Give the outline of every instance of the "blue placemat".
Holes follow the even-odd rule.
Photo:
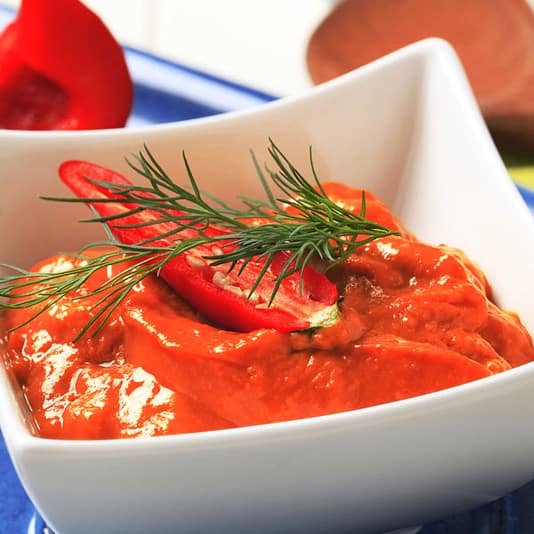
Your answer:
[[[1,433],[0,436],[0,533],[10,533],[17,534],[20,532],[27,532],[30,524],[35,515],[35,509],[27,497],[20,483],[7,452]]]

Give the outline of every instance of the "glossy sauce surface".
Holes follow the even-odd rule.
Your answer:
[[[37,433],[44,437],[79,439],[119,438],[191,432],[281,421],[355,409],[427,393],[482,378],[534,360],[532,339],[515,314],[501,310],[492,302],[490,286],[481,271],[458,250],[443,246],[435,247],[418,242],[378,199],[367,193],[367,217],[399,231],[401,235],[378,239],[360,248],[347,261],[327,272],[340,290],[342,320],[333,327],[309,333],[286,334],[266,329],[245,333],[225,331],[206,323],[161,280],[148,278],[126,298],[102,330],[75,343],[71,341],[92,316],[97,297],[73,298],[97,288],[112,272],[95,273],[82,290],[66,298],[45,313],[7,336],[5,343],[8,360],[31,408]],[[328,194],[345,207],[360,212],[361,192],[338,184],[325,184]],[[60,254],[35,266],[35,270],[60,271],[82,261]],[[7,328],[20,324],[34,313],[30,310],[11,310],[5,318]]]

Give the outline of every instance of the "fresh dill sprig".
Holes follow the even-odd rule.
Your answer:
[[[285,252],[285,263],[276,277],[269,304],[271,305],[284,279],[296,273],[302,273],[313,257],[322,260],[328,269],[342,262],[359,247],[375,239],[398,233],[365,218],[365,196],[362,192],[361,213],[355,214],[339,206],[327,196],[316,173],[310,147],[309,156],[312,179],[308,180],[295,168],[271,139],[268,150],[275,168],[261,168],[252,151],[251,156],[265,195],[265,201],[241,196],[241,207],[236,208],[200,189],[184,152],[182,156],[189,183],[183,187],[170,178],[147,147],[127,162],[133,170],[145,179],[144,186],[86,179],[120,198],[64,198],[42,197],[56,202],[115,203],[132,207],[117,215],[101,216],[94,209],[95,216],[82,222],[99,222],[106,228],[110,240],[89,244],[78,253],[85,261],[75,268],[57,273],[30,272],[10,265],[1,265],[15,274],[0,277],[0,296],[10,299],[0,304],[0,308],[37,308],[25,324],[53,306],[63,297],[82,286],[92,274],[101,269],[129,261],[128,266],[89,295],[76,295],[77,300],[97,293],[102,295],[93,309],[93,317],[76,339],[93,327],[96,333],[135,285],[151,274],[158,274],[166,263],[179,255],[202,245],[221,245],[221,254],[201,256],[212,266],[227,265],[229,272],[237,268],[241,274],[251,261],[262,261],[262,267],[248,296],[254,293],[278,253]],[[164,233],[133,244],[120,243],[112,235],[109,225],[123,229],[155,225],[166,229]],[[157,216],[134,224],[120,225],[120,220],[144,210],[155,212]],[[116,247],[113,251],[98,256],[84,255],[84,251],[95,245]],[[206,233],[212,226],[225,231],[220,234]],[[266,221],[259,225],[247,224],[250,220],[260,218]],[[171,244],[162,247],[162,240]]]
[[[0,276],[0,296],[5,299],[0,304],[0,309],[18,309],[35,308],[35,312],[11,330],[24,326],[55,306],[66,296],[82,289],[89,278],[98,271],[115,266],[124,265],[117,274],[110,277],[90,293],[80,293],[70,298],[74,300],[81,300],[89,296],[103,295],[92,306],[93,316],[74,339],[75,342],[94,326],[95,333],[99,330],[132,289],[146,277],[158,270],[158,264],[172,251],[161,248],[158,256],[148,256],[145,250],[136,250],[136,247],[117,249],[100,253],[96,256],[83,254],[89,249],[101,245],[109,247],[109,242],[94,242],[72,257],[82,260],[78,266],[59,272],[34,272],[7,264],[0,264],[3,271],[14,273]]]

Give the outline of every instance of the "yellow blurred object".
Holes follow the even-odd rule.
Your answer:
[[[508,167],[509,174],[515,182],[521,185],[534,189],[534,164],[529,166],[512,166]]]

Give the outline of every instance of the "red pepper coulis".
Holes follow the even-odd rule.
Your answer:
[[[6,338],[8,359],[25,394],[39,435],[51,438],[86,439],[118,438],[192,432],[274,422],[345,411],[415,396],[482,378],[534,360],[532,339],[515,314],[501,310],[493,303],[489,284],[482,272],[459,251],[444,246],[436,247],[416,241],[380,201],[367,192],[367,218],[400,231],[401,235],[373,240],[328,274],[342,297],[340,323],[313,333],[283,333],[269,328],[244,333],[224,330],[205,322],[162,281],[153,277],[140,284],[125,300],[108,323],[93,337],[85,336],[75,344],[71,341],[91,317],[93,298],[78,300],[67,298]],[[359,214],[362,192],[335,184],[325,184],[326,192],[336,201]],[[63,270],[80,261],[60,254],[35,266],[35,270]],[[5,318],[7,328],[21,323],[34,312],[29,309],[7,311]],[[103,271],[93,276],[83,291],[99,286],[110,273]]]

